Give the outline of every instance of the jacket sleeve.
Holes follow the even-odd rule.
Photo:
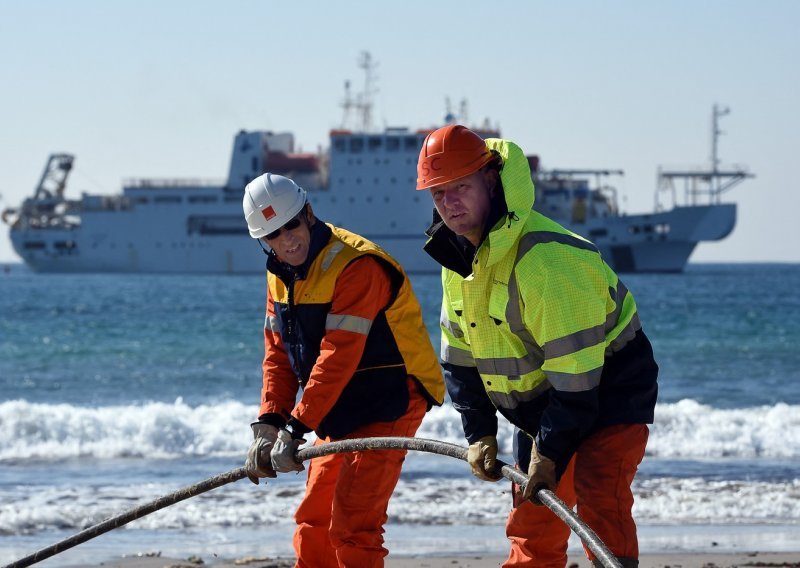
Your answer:
[[[593,426],[599,413],[599,386],[605,358],[605,326],[609,301],[608,284],[603,272],[591,256],[581,253],[571,254],[565,259],[563,248],[554,250],[558,256],[545,257],[536,273],[543,275],[538,281],[530,283],[523,298],[525,325],[545,354],[542,369],[552,388],[549,393],[549,402],[542,414],[539,431],[530,433],[535,436],[538,450],[563,467]],[[558,265],[556,259],[570,264],[571,270],[552,269]],[[557,244],[539,246],[564,247]]]
[[[293,371],[276,323],[274,302],[268,290],[267,306],[264,329],[265,355],[262,366],[263,381],[259,417],[263,422],[266,414],[266,421],[280,427],[284,425],[295,403],[299,382]]]
[[[362,357],[368,334],[375,318],[390,302],[392,295],[390,278],[383,266],[375,258],[364,256],[350,263],[339,275],[335,287],[325,333],[321,342],[320,353],[313,367],[301,398],[292,412],[293,417],[311,430],[315,430],[337,401],[341,393],[353,375]]]
[[[497,423],[496,410],[487,394],[471,353],[470,347],[460,326],[460,317],[449,296],[446,281],[443,280],[443,296],[440,321],[441,333],[441,358],[447,390],[454,408],[460,413],[465,437],[470,444],[484,436],[497,434]],[[444,279],[446,271],[442,271]]]

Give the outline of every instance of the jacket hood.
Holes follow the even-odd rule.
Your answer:
[[[490,150],[498,152],[504,162],[500,175],[508,214],[492,228],[488,237],[479,250],[479,262],[488,266],[494,264],[508,252],[521,233],[532,211],[535,197],[535,192],[528,161],[520,147],[509,140],[490,138],[485,141]],[[482,252],[486,247],[488,240],[488,256]]]

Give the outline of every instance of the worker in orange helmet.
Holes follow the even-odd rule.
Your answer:
[[[483,138],[461,125],[448,125],[427,135],[419,156],[417,190],[429,190],[436,210],[425,250],[443,266],[442,345],[441,351],[447,388],[455,408],[460,412],[469,447],[468,460],[476,477],[493,482],[501,478],[496,469],[498,412],[515,425],[514,450],[516,464],[530,476],[524,487],[514,487],[514,505],[505,527],[511,546],[506,567],[565,567],[569,528],[534,497],[540,488],[553,490],[586,521],[626,568],[638,566],[638,550],[631,484],[644,453],[657,395],[657,367],[649,340],[642,329],[635,300],[593,244],[534,210],[534,189],[527,158],[513,141]],[[589,559],[598,562],[587,548]]]
[[[422,319],[421,310],[403,268],[380,247],[353,233],[322,222],[315,217],[304,190],[287,178],[266,172],[246,185],[243,206],[249,231],[267,253],[268,286],[264,339],[263,383],[258,420],[251,425],[255,435],[244,466],[252,482],[284,472],[299,472],[305,468],[294,455],[310,432],[316,432],[316,445],[339,439],[394,436],[413,437],[428,409],[443,402],[444,384],[439,364]],[[297,525],[293,541],[298,568],[381,567],[388,551],[383,546],[383,525],[387,518],[387,504],[398,480],[406,452],[387,450],[335,454],[310,461],[305,495],[295,514]],[[299,387],[303,395],[295,402]]]

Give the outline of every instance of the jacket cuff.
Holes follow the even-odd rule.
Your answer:
[[[267,413],[260,416],[257,422],[274,426],[279,429],[285,427],[287,423],[286,419],[281,415],[277,413]]]
[[[465,437],[468,443],[471,444],[476,442],[482,438],[488,436],[492,436],[497,437],[497,423],[495,417],[494,423],[490,420],[480,426],[483,428],[476,429],[464,427]]]
[[[304,424],[295,417],[291,417],[286,425],[286,429],[291,435],[293,439],[301,439],[306,434],[312,431],[312,429]]]

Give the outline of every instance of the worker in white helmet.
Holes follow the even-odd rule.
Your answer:
[[[255,436],[244,467],[255,484],[260,477],[276,477],[276,472],[303,471],[303,466],[294,455],[308,433],[315,431],[317,445],[340,439],[380,436],[414,436],[427,410],[443,403],[444,383],[438,361],[422,319],[421,310],[403,268],[380,247],[353,233],[316,220],[305,191],[287,177],[266,173],[246,185],[243,207],[251,237],[258,239],[267,254],[268,280],[262,389],[258,420],[251,425]],[[310,461],[305,495],[295,515],[297,526],[293,540],[299,567],[345,567],[382,566],[386,553],[382,537],[388,502],[399,477],[405,452],[385,450],[331,455]],[[304,392],[296,403],[298,387]]]

